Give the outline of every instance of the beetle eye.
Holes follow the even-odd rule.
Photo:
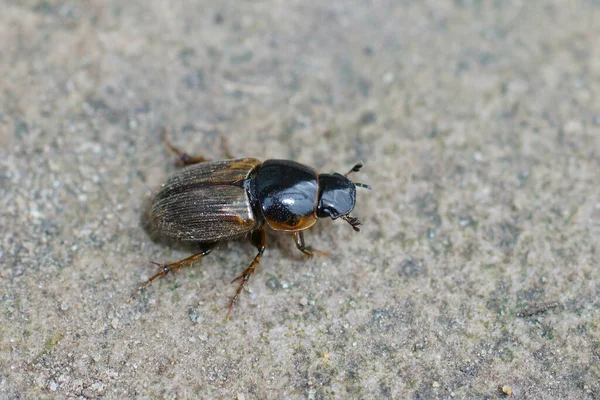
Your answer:
[[[359,229],[358,226],[361,225],[361,223],[359,219],[355,217],[350,217],[349,215],[348,215],[341,216],[342,219],[350,224],[355,231],[358,232],[360,231],[360,227]]]

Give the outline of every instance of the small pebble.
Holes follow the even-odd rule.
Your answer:
[[[395,77],[393,73],[388,71],[383,75],[382,80],[384,84],[390,84],[394,82],[395,78]]]
[[[563,128],[564,130],[567,134],[572,134],[581,133],[583,129],[583,126],[581,122],[576,120],[571,120],[565,124]]]
[[[308,299],[304,297],[305,298],[300,299],[299,304],[304,307],[308,304]]]
[[[504,394],[508,396],[512,395],[512,390],[511,386],[507,385],[503,385],[501,389],[503,393]]]
[[[65,302],[62,302],[60,306],[60,309],[63,311],[67,311],[69,309],[69,305]]]
[[[435,381],[432,383],[432,387],[435,388],[439,388],[441,386],[439,382]]]
[[[56,382],[52,381],[51,381],[49,385],[49,389],[52,391],[56,391],[58,387],[58,384]]]

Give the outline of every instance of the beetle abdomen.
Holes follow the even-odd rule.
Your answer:
[[[255,167],[260,166],[260,161],[250,158],[196,164],[183,169],[172,176],[156,195],[153,201],[151,215],[151,224],[164,236],[183,241],[212,242],[237,236],[247,233],[255,228],[257,223],[248,195],[244,187],[244,181]]]

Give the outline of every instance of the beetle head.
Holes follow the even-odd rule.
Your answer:
[[[359,231],[358,225],[361,224],[358,218],[350,217],[349,214],[354,208],[356,200],[356,186],[371,189],[368,185],[353,182],[346,177],[349,173],[358,171],[363,166],[362,162],[358,162],[345,176],[338,173],[328,174],[319,174],[319,199],[317,209],[317,217],[322,218],[329,217],[333,219],[341,218],[350,224],[355,231]]]

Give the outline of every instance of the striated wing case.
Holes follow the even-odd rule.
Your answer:
[[[151,222],[164,236],[183,241],[210,242],[241,235],[253,230],[257,223],[243,184],[245,179],[253,169],[262,163],[258,160],[251,158],[209,162],[192,165],[183,169],[171,177],[156,195],[152,203]]]

